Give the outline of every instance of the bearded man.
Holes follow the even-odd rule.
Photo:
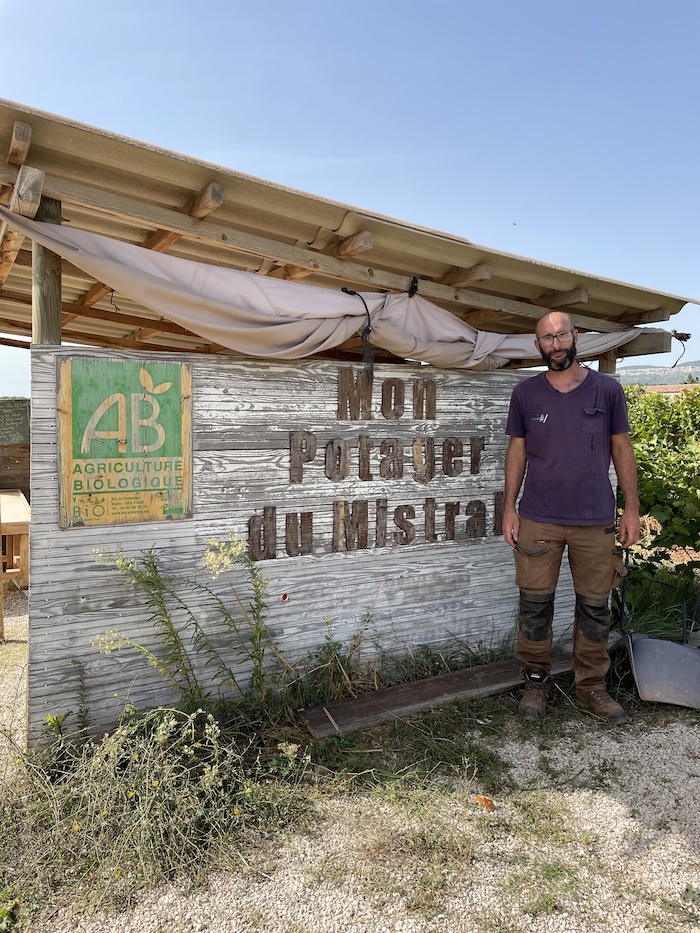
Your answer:
[[[625,573],[620,547],[616,546],[616,499],[609,477],[611,457],[625,504],[617,533],[622,548],[635,544],[640,536],[636,462],[630,440],[626,400],[618,380],[582,366],[576,359],[577,332],[567,314],[551,311],[537,323],[535,344],[548,370],[518,384],[512,393],[506,431],[510,438],[505,464],[505,497],[502,530],[506,541],[513,549],[519,590],[518,639],[516,654],[525,686],[518,712],[527,720],[541,719],[546,711],[555,592],[565,547],[575,589],[575,613],[573,631],[573,666],[577,704],[616,725],[629,721],[625,711],[606,691],[605,680],[610,664],[607,646],[611,619],[608,595]],[[524,478],[522,498],[516,504]]]

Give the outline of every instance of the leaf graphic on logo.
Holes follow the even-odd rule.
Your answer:
[[[142,385],[146,391],[152,393],[153,391],[153,382],[152,378],[145,368],[141,368],[139,375],[140,381]]]
[[[152,394],[161,394],[165,392],[172,386],[172,382],[165,382],[151,389]]]

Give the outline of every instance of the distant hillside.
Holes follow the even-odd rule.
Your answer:
[[[618,366],[617,370],[622,384],[659,385],[675,385],[688,382],[691,378],[700,380],[700,361],[692,361],[675,367],[649,366]]]

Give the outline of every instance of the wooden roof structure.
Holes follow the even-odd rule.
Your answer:
[[[8,101],[0,102],[0,203],[25,216],[44,219],[39,208],[43,198],[59,201],[62,223],[175,256],[332,289],[347,287],[361,291],[407,292],[416,277],[419,294],[478,329],[502,333],[532,333],[535,320],[548,309],[565,309],[580,331],[618,331],[634,325],[666,322],[692,300],[496,251],[454,236],[318,197]],[[61,342],[136,350],[231,353],[112,291],[63,259],[61,263]],[[32,336],[32,244],[4,225],[0,230],[0,336],[0,344],[27,346]],[[664,352],[671,349],[671,333],[655,327],[612,353],[619,357]],[[349,360],[362,358],[360,334],[327,356]],[[377,361],[392,361],[392,355],[378,350]]]

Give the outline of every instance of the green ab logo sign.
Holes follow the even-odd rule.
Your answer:
[[[173,382],[163,382],[155,387],[151,374],[146,369],[140,368],[139,379],[145,392],[114,392],[101,402],[92,414],[83,434],[81,442],[81,454],[90,455],[92,442],[99,440],[109,440],[116,441],[118,454],[133,453],[151,453],[162,448],[166,441],[166,430],[158,420],[161,409],[157,396],[168,391],[173,386]],[[110,411],[115,406],[117,423],[116,429],[100,429],[100,424],[108,419]],[[146,443],[148,433],[153,437],[153,443]],[[128,412],[130,416],[130,430],[128,426]]]
[[[191,372],[185,364],[156,361],[136,362],[87,358],[76,358],[62,363],[60,372],[59,409],[61,476],[61,525],[114,523],[188,516],[191,510]]]

